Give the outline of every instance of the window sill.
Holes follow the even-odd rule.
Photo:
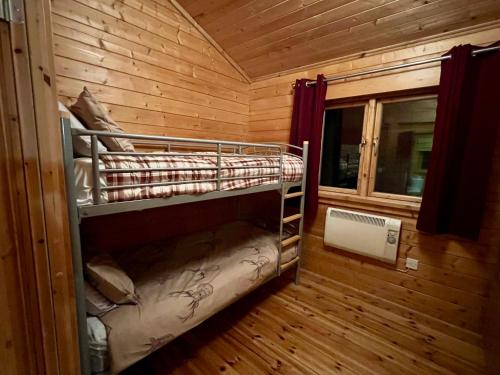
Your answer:
[[[357,195],[341,193],[319,189],[319,203],[329,205],[351,209],[358,209],[368,211],[379,214],[384,214],[400,216],[417,219],[420,207],[420,202],[409,202],[391,199],[376,197],[365,197]]]

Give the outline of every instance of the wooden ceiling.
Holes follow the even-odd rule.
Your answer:
[[[208,33],[247,73],[252,79],[323,61],[409,41],[486,22],[500,19],[500,0],[177,0],[185,9]]]

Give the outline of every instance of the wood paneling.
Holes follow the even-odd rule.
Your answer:
[[[407,43],[425,37],[499,19],[500,15],[500,3],[495,0],[384,0],[366,1],[334,0],[305,1],[289,0],[284,1],[272,0],[257,1],[245,0],[232,1],[222,0],[178,0],[190,14],[252,78],[260,77],[319,62],[352,54],[362,54],[373,49],[401,43]]]
[[[2,186],[1,193],[2,253],[0,258],[1,296],[0,362],[4,374],[77,374],[79,370],[79,356],[76,332],[73,280],[63,173],[59,123],[56,108],[55,79],[52,50],[52,36],[50,20],[50,1],[44,0],[24,3],[26,19],[21,23],[10,23],[7,27],[2,21],[1,86],[2,95],[1,111],[1,162]]]
[[[456,338],[476,345],[482,341],[482,319],[489,293],[491,281],[495,275],[500,239],[500,196],[497,191],[500,184],[499,163],[495,163],[491,176],[487,207],[479,241],[469,241],[450,236],[432,236],[417,231],[415,226],[419,205],[400,205],[371,201],[333,199],[326,193],[320,195],[320,206],[318,215],[307,228],[303,256],[305,268],[368,293],[404,306],[425,316],[427,325]],[[455,45],[463,43],[488,44],[500,38],[500,27],[491,28],[476,30],[444,39],[431,41],[398,49],[381,51],[353,60],[342,60],[313,69],[254,82],[251,87],[249,139],[253,141],[288,141],[291,116],[292,95],[291,82],[297,78],[314,77],[319,73],[330,75],[347,73],[440,55]],[[328,206],[341,206],[400,218],[404,221],[397,265],[391,266],[323,246],[324,215]],[[432,66],[399,71],[328,85],[327,98],[334,99],[381,93],[437,85],[439,78],[439,67]],[[418,271],[403,270],[406,256],[420,260]]]
[[[485,347],[486,362],[488,374],[496,374],[500,366],[500,271],[500,241],[497,241],[497,250],[499,259],[497,261],[494,278],[490,288],[490,292],[485,307],[486,311],[483,328]],[[499,175],[500,161],[498,151],[495,158],[494,175],[498,185],[490,192],[488,201],[491,202],[489,211],[485,218],[483,226],[490,228],[500,228],[499,217],[500,219],[500,179]]]
[[[253,77],[347,54],[362,53],[354,58],[344,58],[316,67],[255,82],[251,85],[209,40],[167,1],[143,0],[53,0],[52,16],[58,95],[66,103],[73,102],[85,84],[105,104],[113,117],[129,132],[202,138],[216,138],[255,141],[288,141],[292,101],[291,82],[297,78],[347,73],[440,55],[459,43],[488,44],[500,37],[499,23],[429,39],[419,43],[367,53],[363,51],[497,18],[500,10],[497,1],[450,2],[446,0],[426,1],[330,2],[224,0],[181,2],[190,13],[226,50]],[[500,239],[500,172],[495,168],[488,197],[489,201],[480,240],[475,242],[444,236],[428,236],[415,231],[415,208],[370,206],[372,211],[402,217],[404,224],[397,268],[324,247],[322,243],[322,221],[326,206],[332,202],[323,196],[319,215],[309,227],[305,242],[304,263],[306,268],[336,281],[325,281],[311,274],[304,290],[290,285],[284,294],[272,297],[266,310],[285,304],[285,317],[270,317],[273,323],[286,324],[287,320],[301,322],[299,311],[318,321],[322,329],[335,329],[334,337],[322,335],[335,349],[330,349],[314,337],[320,329],[309,325],[305,328],[289,327],[299,338],[286,334],[291,346],[281,349],[281,340],[266,321],[246,322],[227,339],[215,339],[213,348],[203,349],[196,362],[186,362],[184,369],[205,365],[216,371],[219,359],[227,372],[241,372],[279,367],[292,373],[319,372],[336,367],[331,360],[306,357],[312,341],[325,356],[335,358],[343,372],[363,372],[366,360],[382,372],[404,368],[416,373],[420,371],[475,373],[484,370],[481,320],[498,259],[497,246]],[[328,100],[437,85],[439,75],[438,66],[428,66],[334,84],[328,87]],[[235,360],[232,367],[225,352],[217,352],[216,347],[225,348],[246,339],[238,351],[247,361]],[[418,271],[399,272],[407,255],[420,260]],[[99,219],[85,227],[97,236],[87,246],[99,246]],[[116,229],[131,231],[140,229],[124,226],[134,222],[125,217],[117,218]],[[198,348],[196,336],[188,334],[186,342],[170,353],[177,353],[188,345]],[[257,319],[259,314],[272,315],[257,309],[244,319]],[[253,337],[252,324],[262,328],[263,336]],[[357,326],[363,334],[351,336],[351,325]],[[338,312],[350,325],[344,322],[332,321]],[[156,225],[162,225],[163,213],[157,212]],[[256,349],[264,359],[254,363]],[[273,354],[262,354],[262,344]],[[304,361],[296,359],[295,352],[305,356]],[[123,245],[122,239],[106,245]],[[71,290],[60,285],[63,295]],[[162,234],[156,229],[147,236]],[[61,268],[67,259],[55,263]],[[323,302],[319,292],[327,294]],[[206,212],[213,210],[207,202]]]
[[[57,97],[55,85],[56,77],[54,63],[51,17],[51,4],[49,0],[25,3],[26,20],[24,33],[15,33],[14,58],[16,68],[17,98],[20,109],[20,122],[22,126],[22,150],[27,184],[29,188],[30,225],[31,225],[35,270],[44,344],[46,373],[70,374],[79,372],[80,361],[76,321],[76,309],[74,297],[74,285],[66,193],[60,128],[56,101]]]
[[[486,361],[488,373],[493,375],[493,374],[497,373],[500,366],[500,358],[498,354],[500,353],[500,274],[499,274],[493,284],[491,290],[488,302],[486,308],[486,315],[484,328]]]
[[[73,102],[85,85],[106,106],[115,120],[120,123],[126,132],[172,136],[244,140],[248,123],[249,99],[249,85],[246,79],[210,42],[207,38],[167,1],[141,0],[106,1],[86,0],[54,0],[52,10],[57,88],[60,99],[67,104]]]
[[[15,90],[15,84],[12,78],[14,73],[11,54],[10,33],[7,23],[0,22],[0,61],[2,62],[0,70],[0,176],[1,182],[0,187],[0,238],[2,245],[0,252],[0,318],[0,362],[7,375],[19,375],[37,372],[43,368],[39,360],[38,352],[34,352],[35,342],[41,343],[40,331],[35,320],[31,320],[27,317],[37,308],[30,299],[36,299],[36,294],[27,293],[35,284],[34,279],[30,276],[32,272],[31,261],[31,251],[29,240],[29,232],[22,227],[26,224],[27,208],[23,201],[26,197],[26,188],[23,181],[22,164],[22,155],[17,154],[16,150],[20,145],[19,129],[16,125],[17,113],[15,98],[9,94]]]
[[[285,275],[258,290],[158,351],[125,372],[126,375],[153,375],[216,373],[239,374],[401,374],[484,374],[484,354],[479,344],[466,339],[461,339],[435,325],[426,315],[400,304],[306,271],[302,274],[300,286],[290,283]]]
[[[120,251],[137,247],[153,242],[161,241],[173,236],[182,235],[205,230],[210,227],[221,225],[238,219],[238,198],[225,198],[196,203],[186,204],[170,207],[151,209],[146,211],[130,212],[108,216],[102,216],[83,219],[81,227],[82,240],[86,258],[97,252],[107,252]],[[108,225],[110,218],[113,222],[113,226]]]
[[[456,45],[466,43],[479,44],[487,44],[497,41],[500,37],[500,22],[472,30],[466,29],[429,40],[425,39],[415,44],[409,44],[400,48],[389,48],[378,51],[374,51],[368,54],[347,59],[340,59],[297,72],[256,81],[251,84],[250,115],[248,141],[274,141],[287,142],[289,138],[289,131],[293,100],[293,94],[292,83],[298,78],[310,78],[315,79],[318,73],[332,76],[352,73],[440,56]],[[354,97],[364,95],[375,95],[388,92],[434,86],[439,83],[440,69],[438,63],[419,67],[396,70],[390,72],[341,81],[328,85],[327,100]]]

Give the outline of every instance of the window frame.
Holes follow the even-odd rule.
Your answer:
[[[354,101],[350,103],[340,104],[336,104],[325,106],[325,115],[324,115],[321,133],[322,134],[321,147],[321,157],[323,154],[323,140],[325,126],[326,110],[339,109],[358,107],[364,107],[362,135],[361,142],[364,138],[366,141],[366,135],[368,124],[368,115],[369,101],[363,100],[365,101]],[[364,157],[364,147],[361,147],[360,161],[359,170],[358,168],[357,189],[352,189],[328,186],[320,185],[320,189],[331,192],[352,195],[360,195],[362,191],[362,187],[363,173],[361,166],[363,165]],[[319,182],[321,182],[322,158],[320,160],[320,169]]]
[[[339,108],[346,108],[365,105],[365,109],[362,136],[360,142],[365,141],[364,145],[361,150],[357,189],[346,189],[320,185],[319,190],[320,200],[324,198],[336,201],[343,200],[355,205],[365,202],[376,205],[396,207],[406,210],[419,212],[418,211],[422,198],[420,197],[390,193],[376,192],[375,190],[376,169],[378,160],[378,149],[381,129],[383,110],[383,104],[389,103],[411,101],[433,98],[437,98],[435,91],[425,93],[408,93],[406,94],[398,93],[392,96],[375,97],[367,98],[353,98],[352,102],[345,99],[338,103],[327,103],[325,110]],[[325,124],[323,120],[322,135],[322,141],[321,156],[323,151],[323,137]]]

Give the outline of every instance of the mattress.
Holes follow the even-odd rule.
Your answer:
[[[102,156],[100,163],[100,169],[124,169],[132,171],[127,173],[117,172],[101,174],[100,180],[101,186],[109,187],[122,185],[155,184],[172,182],[176,184],[165,186],[144,186],[122,189],[114,189],[101,192],[101,202],[112,202],[167,197],[184,194],[202,194],[217,190],[217,158],[215,153],[197,153],[196,156],[157,155],[153,153],[149,156]],[[259,156],[251,157],[234,154],[221,157],[221,190],[231,190],[242,189],[260,185],[278,183],[279,178],[269,176],[280,172],[278,158],[270,156]],[[85,205],[92,204],[92,163],[90,158],[76,158],[75,163],[75,169],[77,201],[78,205]],[[296,182],[301,181],[303,173],[303,164],[301,158],[284,153],[282,163],[282,173],[283,181],[290,182]],[[144,171],[144,169],[160,169],[168,167],[169,171]],[[212,180],[198,183],[197,180]]]
[[[123,305],[100,318],[107,331],[106,343],[104,346],[102,335],[94,335],[100,338],[95,344],[90,339],[92,348],[102,348],[101,353],[95,354],[94,362],[100,364],[106,362],[109,352],[110,374],[116,374],[169,342],[178,336],[197,325],[276,274],[278,258],[277,235],[245,222],[236,222],[219,227],[214,230],[177,238],[161,244],[149,245],[117,257],[117,260],[134,282],[140,301],[138,305]],[[286,263],[297,255],[296,247],[292,247],[282,254],[282,262]]]

